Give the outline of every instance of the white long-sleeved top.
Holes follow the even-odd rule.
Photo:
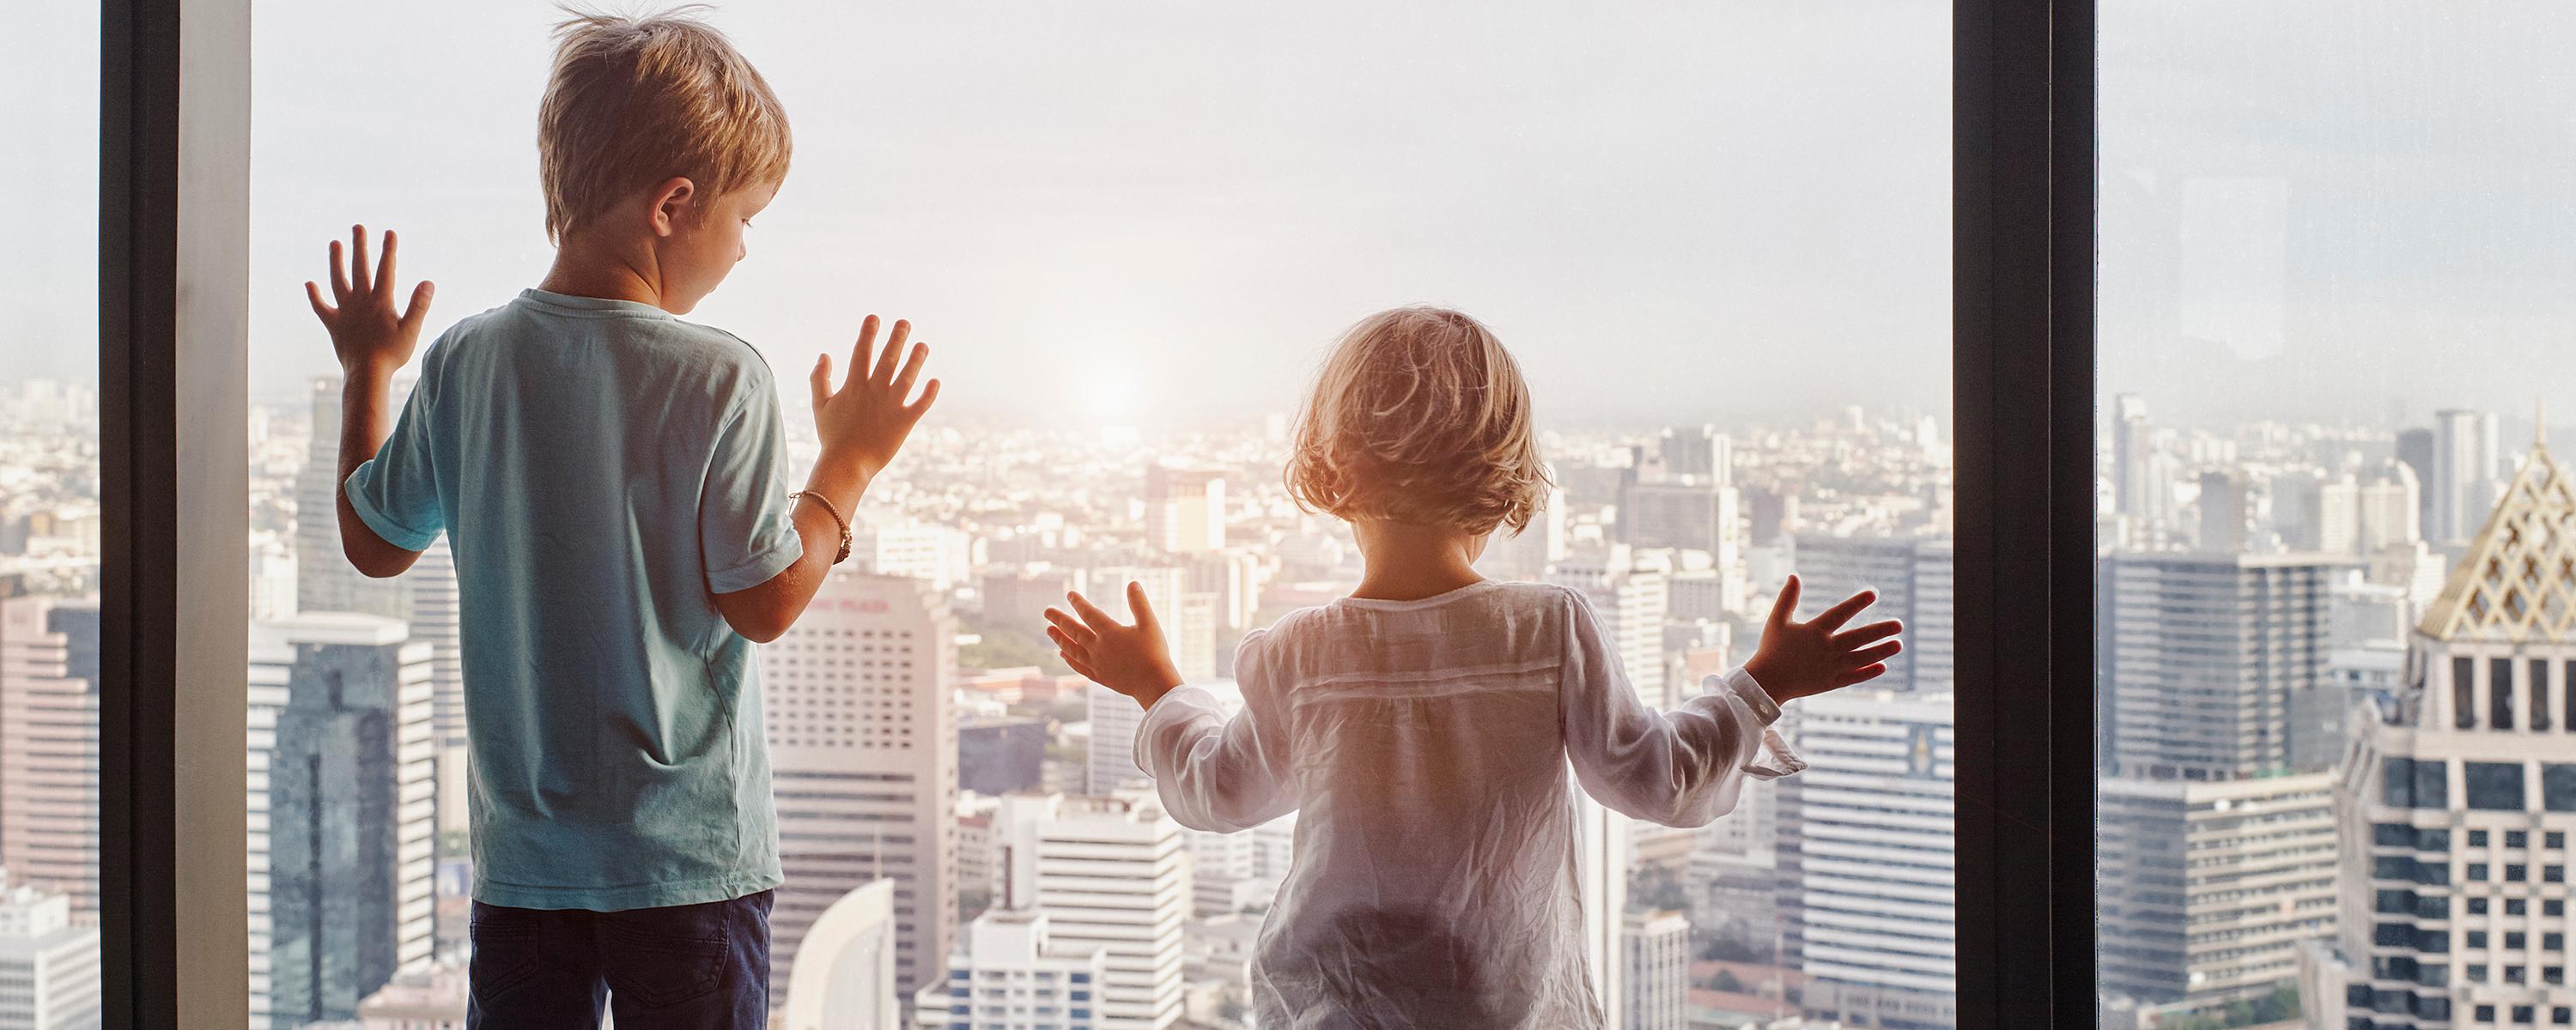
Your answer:
[[[1244,640],[1235,665],[1244,706],[1229,720],[1206,690],[1174,689],[1146,712],[1134,751],[1172,817],[1195,829],[1235,832],[1297,810],[1292,866],[1257,940],[1251,973],[1255,1022],[1266,1030],[1362,1027],[1599,1028],[1603,1011],[1587,976],[1576,874],[1576,816],[1565,768],[1604,806],[1672,827],[1702,825],[1732,809],[1745,779],[1783,776],[1805,767],[1772,729],[1779,708],[1742,668],[1706,681],[1703,694],[1672,713],[1658,713],[1637,698],[1584,595],[1555,585],[1483,582],[1429,598],[1402,602],[1348,598],[1296,612]]]

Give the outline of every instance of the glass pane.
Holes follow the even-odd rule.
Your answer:
[[[1348,525],[1295,504],[1282,482],[1297,412],[1329,341],[1372,311],[1429,299],[1490,324],[1527,373],[1554,487],[1530,530],[1484,550],[1482,575],[1570,587],[1600,614],[1630,685],[1650,706],[1679,708],[1752,654],[1785,577],[1804,577],[1803,619],[1864,588],[1881,595],[1861,621],[1904,619],[1906,649],[1873,684],[1790,704],[1776,725],[1809,769],[1747,785],[1734,812],[1705,827],[1668,828],[1580,801],[1581,966],[1616,1026],[1667,1027],[1811,1017],[1873,1027],[1953,1023],[1948,11],[1941,4],[1688,5],[1491,16],[1479,6],[1190,9],[1127,2],[1073,7],[1011,0],[998,6],[741,5],[711,15],[771,83],[794,121],[794,168],[725,285],[685,317],[740,334],[778,371],[794,486],[819,454],[800,377],[873,311],[918,325],[944,396],[855,514],[853,554],[791,631],[759,649],[760,731],[783,850],[772,927],[772,1001],[967,1025],[1007,1019],[1129,1029],[1246,1018],[1257,930],[1296,915],[1288,874],[1313,832],[1293,814],[1235,834],[1183,827],[1133,760],[1140,706],[1074,674],[1042,633],[1046,606],[1141,584],[1186,681],[1238,712],[1237,647],[1249,634],[1353,591],[1366,566]],[[402,233],[401,275],[438,281],[431,336],[540,282],[553,259],[529,137],[550,58],[544,10],[480,0],[400,19],[359,6],[280,0],[261,8],[254,163],[254,496],[253,993],[261,1027],[462,1008],[477,854],[469,824],[491,710],[519,702],[476,681],[474,530],[457,527],[400,578],[365,580],[342,558],[333,508],[343,384],[299,289],[353,222]],[[603,461],[636,459],[590,425],[558,426],[553,445]],[[351,118],[347,39],[369,39],[363,118]]]
[[[2517,0],[2371,12],[2321,2],[2243,5],[2115,1],[2100,11],[2099,394],[2100,984],[2105,1026],[2221,1027],[2281,1023],[2323,1028],[2568,1025],[2564,841],[2576,807],[2576,739],[2566,673],[2576,609],[2576,498],[2550,447],[2576,357],[2557,342],[2569,321],[2575,211],[2560,173],[2576,145],[2562,49],[2576,28],[2565,8]]]
[[[17,197],[8,246],[0,260],[0,415],[0,1023],[32,1013],[47,1027],[98,1027],[101,1023],[99,834],[100,507],[98,297],[97,292],[99,11],[73,3],[12,12],[13,56],[0,64],[0,131],[0,171]]]

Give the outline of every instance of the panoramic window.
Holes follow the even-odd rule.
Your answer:
[[[2356,1028],[2567,1025],[2576,997],[2567,990],[2565,845],[2576,742],[2566,661],[2576,650],[2576,496],[2553,446],[2568,412],[2571,222],[2562,170],[2575,143],[2557,43],[2576,31],[2565,9],[2515,1],[2356,16],[2336,4],[2114,3],[2099,13],[2099,386],[2100,984],[2105,1026]]]
[[[1527,532],[1495,537],[1475,567],[1488,578],[1558,583],[1586,596],[1643,701],[1676,708],[1754,652],[1785,578],[1802,577],[1801,619],[1865,589],[1879,597],[1853,624],[1903,619],[1905,649],[1875,681],[1785,705],[1776,727],[1807,769],[1746,786],[1734,811],[1703,828],[1668,829],[1582,801],[1586,962],[1613,1025],[1659,1029],[1808,1017],[1870,1027],[1953,1026],[1949,18],[1944,4],[1653,5],[1492,18],[1475,6],[1217,9],[1018,3],[854,11],[832,4],[729,5],[706,15],[767,78],[793,125],[793,171],[743,236],[748,257],[686,318],[740,335],[774,369],[795,485],[820,453],[804,376],[827,351],[840,369],[866,315],[909,319],[943,393],[849,518],[853,549],[794,628],[756,651],[784,879],[770,913],[772,1001],[800,1029],[804,1013],[889,1013],[946,1026],[1248,1027],[1256,937],[1298,846],[1294,814],[1233,834],[1186,829],[1164,807],[1131,750],[1144,712],[1060,662],[1041,613],[1078,589],[1123,617],[1125,584],[1143,585],[1182,679],[1237,707],[1236,645],[1293,610],[1333,602],[1360,582],[1363,556],[1347,525],[1297,506],[1281,476],[1300,403],[1331,342],[1369,313],[1417,302],[1454,307],[1488,324],[1527,373],[1553,490]],[[345,384],[302,290],[357,225],[400,233],[399,291],[436,281],[422,343],[542,281],[553,258],[534,136],[551,57],[550,8],[476,0],[397,18],[360,6],[278,0],[257,19],[251,249],[251,995],[255,1027],[461,1015],[476,873],[466,628],[478,622],[446,535],[400,577],[368,579],[344,558],[334,511]],[[2324,619],[2331,584],[2257,562],[2247,574],[2297,619]],[[364,118],[349,117],[350,39],[368,39]],[[2234,569],[2182,565],[2150,578],[2233,590]],[[418,356],[392,382],[398,412],[422,369]],[[553,440],[569,456],[594,453],[576,424]]]
[[[97,1027],[103,1014],[100,950],[100,575],[101,545],[97,270],[99,13],[95,6],[67,5],[12,13],[19,53],[0,69],[0,92],[14,99],[0,113],[0,166],[21,201],[5,257],[0,255],[0,309],[10,325],[0,336],[0,703],[0,1020],[60,1028]]]

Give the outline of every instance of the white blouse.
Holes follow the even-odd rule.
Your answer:
[[[1700,826],[1732,809],[1746,776],[1769,779],[1805,768],[1771,728],[1779,708],[1742,668],[1705,680],[1703,695],[1666,714],[1641,703],[1583,594],[1546,584],[1481,582],[1429,598],[1406,602],[1347,598],[1293,613],[1244,640],[1235,665],[1244,707],[1228,720],[1205,689],[1172,690],[1145,714],[1134,753],[1176,820],[1195,829],[1235,832],[1297,810],[1292,867],[1259,934],[1251,971],[1254,1018],[1263,1030],[1366,1027],[1599,1028],[1604,1017],[1587,975],[1576,873],[1576,817],[1565,766],[1596,801],[1631,816],[1670,826]]]

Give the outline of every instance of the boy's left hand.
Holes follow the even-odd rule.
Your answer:
[[[1046,610],[1049,637],[1060,646],[1060,657],[1078,673],[1149,708],[1166,693],[1183,682],[1169,655],[1166,639],[1139,583],[1129,582],[1126,592],[1135,623],[1124,625],[1076,591],[1066,595],[1080,618],[1052,606]]]
[[[412,291],[408,305],[397,313],[394,302],[396,236],[390,229],[383,234],[381,267],[370,268],[365,228],[353,226],[350,260],[345,260],[340,241],[329,244],[330,276],[334,303],[325,303],[319,286],[311,280],[304,284],[315,314],[327,329],[346,377],[380,377],[388,379],[413,356],[434,290],[433,284],[422,280]]]

